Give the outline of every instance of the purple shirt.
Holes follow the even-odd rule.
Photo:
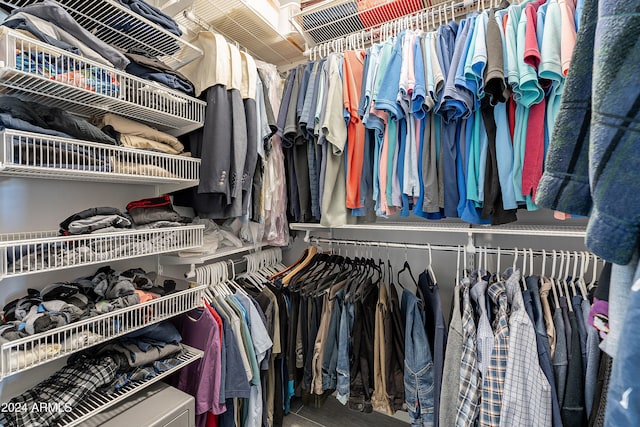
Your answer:
[[[200,350],[204,351],[203,357],[197,362],[191,364],[180,370],[177,388],[195,397],[196,419],[196,426],[206,426],[207,411],[217,415],[226,411],[226,406],[219,401],[221,378],[221,334],[217,323],[211,313],[206,308],[198,318],[193,318],[195,312],[191,312],[183,319],[182,336],[182,343]]]

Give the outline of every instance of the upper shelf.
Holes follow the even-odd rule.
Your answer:
[[[305,38],[307,43],[311,46],[360,31],[369,30],[394,19],[416,12],[441,1],[435,0],[327,0],[306,9],[290,18],[292,22]]]
[[[142,16],[121,5],[117,0],[102,0],[98,1],[76,0],[58,0],[59,4],[66,9],[69,13],[79,24],[105,42],[119,48],[126,50],[132,49],[145,51],[156,57],[174,69],[180,68],[202,55],[202,51],[197,47]],[[36,0],[4,0],[2,1],[16,7],[23,7],[38,1]]]
[[[473,226],[469,224],[457,223],[408,223],[381,223],[348,225],[332,228],[321,226],[320,224],[306,223],[294,223],[290,224],[290,229],[310,232],[314,231],[347,230],[358,230],[428,232],[459,233],[464,233],[469,235],[480,234],[509,235],[529,236],[530,235],[550,237],[561,237],[584,238],[587,230],[583,227],[573,226],[516,225],[490,226]]]
[[[181,13],[173,17],[178,23],[196,34],[207,26],[212,30],[238,43],[241,47],[246,48],[253,57],[280,67],[286,66],[304,59],[302,46],[303,42],[302,37],[294,31],[290,34],[281,34],[278,27],[278,10],[272,9],[269,14],[257,9],[257,3],[245,0],[228,0],[224,1],[208,0],[194,0],[192,6],[191,11],[204,25],[198,25]]]
[[[181,135],[203,126],[206,103],[183,93],[121,71],[30,38],[19,32],[0,27],[0,93],[16,95],[21,98],[61,108],[85,117],[99,116],[110,112],[142,122],[173,135]]]

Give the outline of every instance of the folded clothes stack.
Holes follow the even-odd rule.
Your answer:
[[[132,227],[132,221],[129,216],[112,207],[97,207],[90,208],[74,214],[65,219],[60,225],[60,235],[74,235],[94,233],[103,233],[116,231],[120,229]]]
[[[126,147],[142,149],[177,155],[184,153],[184,147],[176,137],[160,131],[144,124],[109,113],[102,117],[95,120],[95,124],[105,133],[112,136],[118,143]]]
[[[142,78],[160,83],[172,89],[178,90],[192,96],[194,95],[194,85],[184,75],[168,66],[155,57],[150,56],[145,52],[139,52],[131,49],[125,56],[130,60],[130,64],[126,68],[126,72]]]
[[[75,138],[87,141],[112,145],[116,145],[118,141],[87,121],[59,108],[51,107],[34,102],[24,101],[14,96],[0,96],[0,129],[7,128],[50,135],[71,138]]]
[[[181,226],[192,222],[191,218],[182,216],[175,211],[169,195],[142,199],[128,203],[126,207],[127,212],[133,220],[136,229],[150,229]]]
[[[158,276],[154,273],[147,273],[139,268],[130,269],[123,272],[116,271],[107,266],[99,269],[95,274],[77,279],[73,281],[50,284],[40,291],[29,289],[26,296],[9,302],[3,309],[3,317],[0,326],[0,343],[14,340],[38,333],[44,332],[91,317],[151,300],[177,292],[175,280]]]

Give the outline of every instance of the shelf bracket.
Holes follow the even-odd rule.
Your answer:
[[[466,263],[467,267],[471,270],[475,270],[475,254],[477,251],[475,244],[475,236],[473,232],[469,231],[467,233],[467,245],[465,246],[466,258],[467,256]]]

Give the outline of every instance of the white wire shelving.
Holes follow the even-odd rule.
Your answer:
[[[369,30],[384,23],[421,10],[440,2],[435,0],[328,0],[305,9],[291,18],[292,23],[305,38],[308,44],[312,45],[325,42],[359,31]]]
[[[184,345],[183,346],[185,350],[181,355],[177,357],[181,363],[174,367],[147,380],[131,382],[120,389],[108,395],[105,395],[98,391],[91,394],[84,399],[81,404],[76,407],[69,413],[64,416],[57,425],[69,427],[81,424],[95,415],[124,400],[135,393],[169,376],[188,365],[202,358],[203,352],[197,349]]]
[[[202,246],[204,225],[188,225],[184,226],[144,230],[136,230],[69,236],[60,236],[57,231],[14,233],[0,235],[0,279],[64,269],[81,266],[189,249]]]
[[[203,292],[206,287],[201,285],[149,301],[103,314],[64,326],[16,340],[7,342],[0,346],[1,360],[1,379],[30,369],[83,350],[150,325],[189,311],[202,305]]]
[[[171,265],[202,264],[231,256],[236,254],[255,251],[269,244],[262,242],[257,244],[248,244],[241,247],[228,247],[222,248],[214,252],[201,254],[190,256],[180,256],[177,254],[167,254],[160,257],[160,264]]]
[[[205,102],[154,82],[137,77],[84,57],[76,55],[31,38],[19,32],[0,27],[0,93],[18,96],[23,99],[47,104],[52,107],[58,107],[84,117],[97,117],[110,112],[142,122],[173,135],[180,135],[201,127],[204,121]]]
[[[88,1],[84,0],[58,0],[59,4],[83,27],[103,41],[126,51],[131,50],[143,51],[159,59],[174,69],[182,67],[202,55],[202,51],[197,47],[146,18],[132,11],[115,0]],[[37,2],[37,0],[4,0],[2,1],[15,7],[23,7]]]
[[[469,224],[459,223],[433,223],[406,222],[404,223],[381,223],[346,225],[332,228],[319,225],[321,224],[294,223],[290,224],[291,230],[306,231],[308,234],[315,231],[348,230],[375,231],[394,231],[460,233],[471,235],[485,234],[504,235],[534,236],[557,237],[584,238],[586,234],[586,228],[577,226],[561,226],[527,225],[481,226],[473,226]]]
[[[117,182],[161,185],[164,193],[198,185],[199,178],[200,159],[77,140],[35,133],[12,130],[0,131],[0,175],[69,180],[89,180],[103,182]]]

